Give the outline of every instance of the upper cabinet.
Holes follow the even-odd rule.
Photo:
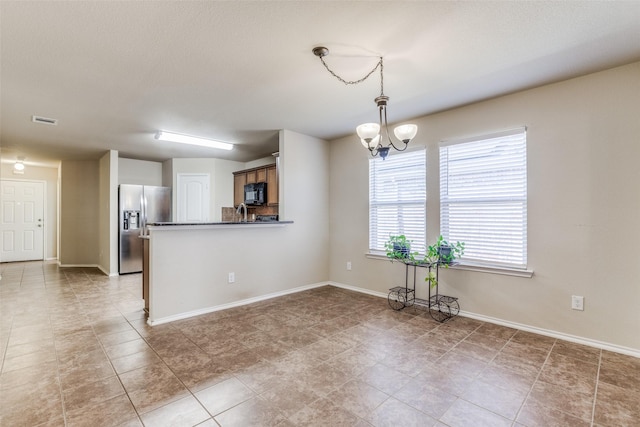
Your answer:
[[[247,182],[247,175],[243,173],[234,173],[234,206],[238,207],[237,206],[244,201],[244,187]]]
[[[276,165],[272,164],[255,168],[234,172],[234,206],[237,206],[244,201],[244,185],[252,183],[263,182],[267,182],[267,206],[278,206],[278,179]]]
[[[277,169],[275,165],[266,168],[267,195],[267,206],[277,206],[279,203],[279,194],[278,192],[279,188]]]

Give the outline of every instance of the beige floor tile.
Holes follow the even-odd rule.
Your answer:
[[[139,426],[140,422],[132,404],[126,395],[119,395],[108,400],[100,402],[90,406],[66,412],[67,424],[70,427],[101,427],[120,426],[124,425]]]
[[[256,396],[255,393],[235,378],[231,378],[220,383],[200,391],[194,395],[207,410],[211,414],[215,416],[235,406]]]
[[[631,390],[600,382],[598,386],[597,394],[598,398],[595,405],[594,422],[600,425],[616,425],[620,426],[637,424],[640,420],[640,390]]]
[[[190,394],[185,387],[166,366],[159,364],[153,364],[138,369],[121,374],[119,376],[131,401],[139,414],[146,413],[172,402],[180,399]]]
[[[509,427],[512,423],[511,421],[485,409],[481,408],[466,401],[459,399],[452,405],[439,420],[451,427],[466,427],[470,426],[479,427]]]
[[[358,379],[365,382],[370,385],[387,394],[391,395],[408,383],[412,378],[388,366],[379,363],[366,369],[359,375]]]
[[[390,398],[365,417],[366,421],[373,426],[378,427],[413,426],[430,427],[436,424],[437,420],[393,398]]]
[[[300,411],[290,417],[289,420],[294,426],[307,427],[315,426],[319,427],[334,426],[354,426],[360,421],[358,417],[333,401],[327,399],[321,398],[311,404],[306,406]]]
[[[224,427],[266,426],[264,427],[276,426],[282,422],[286,421],[286,417],[275,407],[259,397],[254,397],[216,416],[215,419],[217,423]]]
[[[511,420],[515,420],[516,416],[524,401],[527,395],[527,391],[519,391],[506,389],[478,380],[472,384],[462,396],[463,399],[475,405],[488,410],[501,416]]]
[[[429,383],[415,380],[411,380],[410,382],[394,394],[393,397],[402,402],[438,420],[457,399],[457,397],[442,390]]]
[[[590,422],[573,416],[559,410],[543,406],[532,400],[528,400],[520,411],[517,420],[520,425],[531,427],[588,427],[592,424]]]
[[[320,396],[316,394],[314,389],[306,385],[296,381],[276,387],[270,389],[261,394],[260,397],[279,410],[283,414],[288,417],[303,409],[307,405],[317,400]]]
[[[539,381],[534,384],[527,401],[539,405],[544,406],[565,412],[575,417],[586,421],[590,421],[592,416],[594,395],[577,392],[567,388]]]
[[[145,414],[140,415],[143,422],[146,426],[160,427],[189,426],[195,426],[208,420],[212,417],[193,396],[189,396],[161,407]]]
[[[68,411],[81,410],[91,406],[113,398],[125,394],[124,389],[117,376],[114,376],[66,390],[63,393],[65,408]]]

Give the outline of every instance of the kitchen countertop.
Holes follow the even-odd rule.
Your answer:
[[[150,223],[147,225],[154,226],[158,226],[162,227],[167,226],[185,226],[208,225],[259,225],[282,224],[290,224],[294,221],[249,221],[247,222],[160,222]]]
[[[218,229],[241,228],[257,228],[278,227],[282,227],[289,224],[293,224],[293,221],[257,221],[253,222],[157,222],[148,224],[150,230],[163,230],[186,229]]]

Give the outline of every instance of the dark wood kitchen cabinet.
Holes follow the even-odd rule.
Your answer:
[[[244,185],[252,183],[263,182],[267,182],[267,206],[278,206],[278,202],[279,198],[278,193],[278,179],[276,165],[272,164],[251,169],[233,172],[234,178],[234,206],[237,206],[244,201]]]
[[[267,206],[277,206],[279,202],[279,196],[278,192],[279,190],[278,185],[279,185],[278,181],[277,170],[275,165],[266,168],[267,195]]]
[[[144,310],[148,315],[149,309],[149,238],[147,237],[142,238],[143,242],[143,256],[142,277],[143,279],[142,294],[144,302]]]
[[[246,173],[234,173],[234,206],[236,207],[244,201],[244,186],[247,182],[246,181]]]

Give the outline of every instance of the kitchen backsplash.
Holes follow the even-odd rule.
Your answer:
[[[252,221],[252,215],[256,216],[261,215],[278,215],[278,206],[248,206],[247,217],[248,221]],[[237,214],[236,211],[237,209],[233,207],[222,207],[221,218],[221,222],[240,222],[243,218],[243,214]]]

